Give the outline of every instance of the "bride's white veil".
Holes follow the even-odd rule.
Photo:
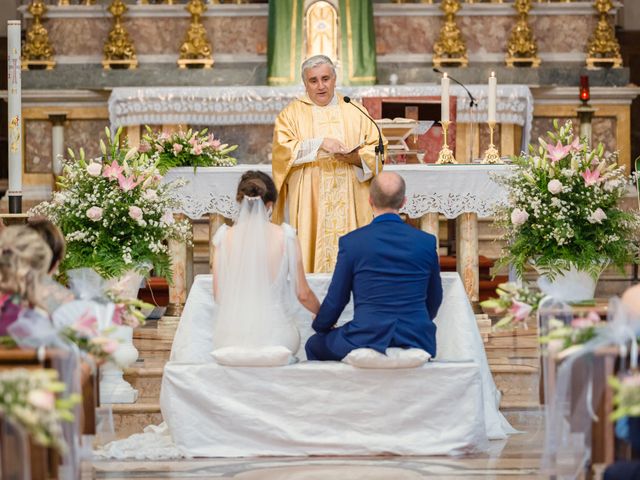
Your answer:
[[[213,344],[215,349],[230,346],[258,347],[272,344],[273,332],[268,328],[274,324],[274,315],[278,314],[274,306],[279,301],[273,287],[273,275],[282,259],[282,242],[273,231],[265,205],[260,197],[245,197],[241,201],[239,214],[233,229],[228,231],[218,243],[217,259],[218,289],[216,300],[217,307],[216,320],[213,331]]]

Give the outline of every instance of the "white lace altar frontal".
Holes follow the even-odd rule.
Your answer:
[[[177,447],[187,455],[229,457],[271,455],[366,455],[377,454],[428,455],[455,454],[476,451],[485,447],[487,439],[501,439],[514,431],[498,409],[500,397],[492,378],[475,318],[458,273],[443,273],[444,301],[436,319],[438,352],[436,360],[418,368],[391,370],[360,369],[338,362],[304,362],[304,342],[312,334],[310,314],[301,311],[296,320],[303,340],[297,355],[302,363],[276,368],[226,367],[217,365],[210,356],[215,308],[212,293],[211,275],[197,275],[192,287],[175,337],[170,360],[164,370],[161,397],[162,413]],[[330,282],[330,274],[309,274],[310,284],[320,299],[324,298]],[[350,319],[354,311],[350,303],[341,318],[340,324]]]
[[[405,179],[407,202],[402,211],[412,218],[418,218],[427,213],[440,213],[451,219],[463,213],[476,213],[480,218],[492,215],[497,207],[507,202],[507,194],[503,187],[494,181],[494,175],[509,175],[514,167],[507,165],[387,165],[384,170],[397,172]],[[188,184],[177,191],[175,195],[181,206],[176,213],[183,213],[194,220],[208,213],[215,213],[231,219],[235,218],[238,212],[238,205],[235,199],[237,185],[242,174],[248,170],[260,170],[271,175],[271,165],[242,165],[231,167],[219,167],[199,168],[195,174],[192,167],[175,168],[169,171],[163,181],[168,182],[181,178],[187,179]]]

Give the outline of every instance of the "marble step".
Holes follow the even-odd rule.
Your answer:
[[[159,403],[143,402],[139,401],[133,404],[114,404],[110,405],[113,417],[115,434],[116,439],[126,438],[135,433],[142,433],[144,428],[150,425],[159,425],[163,421]]]

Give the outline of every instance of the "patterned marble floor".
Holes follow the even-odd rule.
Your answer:
[[[86,466],[83,477],[114,480],[123,479],[208,478],[242,480],[413,480],[424,479],[495,479],[504,480],[515,479],[522,480],[548,478],[538,472],[543,443],[542,418],[540,412],[512,412],[508,416],[513,425],[524,433],[512,436],[504,441],[493,441],[486,452],[466,457],[399,457],[395,456],[357,457],[255,458],[231,459],[197,459],[173,461],[100,461]]]

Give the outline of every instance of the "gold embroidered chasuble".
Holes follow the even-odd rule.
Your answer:
[[[356,174],[357,167],[337,160],[320,149],[315,161],[298,165],[294,165],[303,140],[330,137],[340,140],[348,149],[365,142],[358,154],[375,175],[375,156],[374,149],[378,141],[377,131],[372,122],[338,96],[337,104],[319,107],[305,96],[291,102],[276,118],[272,154],[273,179],[279,191],[278,201],[274,209],[274,221],[280,223],[286,220],[296,229],[301,243],[303,263],[306,272],[332,272],[336,261],[339,237],[370,222],[373,215],[368,200],[369,181],[360,182]]]

